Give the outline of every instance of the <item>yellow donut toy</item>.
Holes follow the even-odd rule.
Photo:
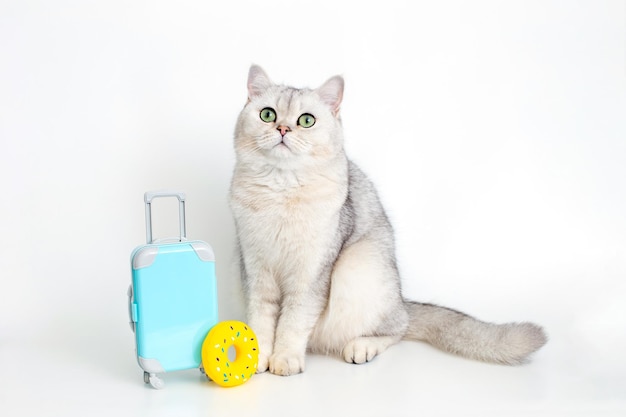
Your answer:
[[[206,374],[210,379],[219,385],[226,387],[238,386],[249,380],[256,371],[258,360],[258,344],[255,333],[244,323],[239,321],[225,321],[219,323],[212,328],[203,342],[201,354],[203,366]],[[235,358],[231,361],[229,357],[229,350],[232,346],[235,351]]]

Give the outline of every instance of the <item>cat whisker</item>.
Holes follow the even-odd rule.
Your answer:
[[[298,136],[290,136],[289,139],[289,143],[287,146],[291,149],[299,152],[300,153],[304,153],[310,150],[311,147],[309,142],[305,140]]]

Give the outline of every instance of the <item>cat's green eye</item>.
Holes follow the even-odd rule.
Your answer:
[[[261,110],[260,115],[261,120],[267,123],[275,122],[276,118],[276,112],[271,108],[268,107]]]
[[[314,125],[316,120],[314,116],[310,114],[306,113],[300,116],[298,120],[298,125],[299,125],[305,128],[308,128]]]

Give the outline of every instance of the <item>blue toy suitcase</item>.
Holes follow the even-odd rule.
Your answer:
[[[203,241],[187,241],[185,226],[185,195],[180,192],[145,192],[146,228],[147,244],[137,247],[131,254],[132,283],[128,291],[130,323],[135,335],[137,360],[144,373],[144,381],[156,388],[163,388],[163,383],[158,374],[166,372],[200,367],[202,344],[209,331],[218,321],[217,299],[214,254],[212,248]],[[158,197],[177,197],[179,202],[180,237],[172,241],[161,243],[153,241],[152,234],[151,205],[153,199]]]

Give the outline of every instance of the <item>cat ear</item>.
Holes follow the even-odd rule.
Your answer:
[[[334,115],[337,116],[339,112],[340,105],[342,101],[343,95],[344,85],[344,81],[343,77],[339,76],[334,76],[325,82],[322,86],[315,90],[320,97],[322,101],[330,107]]]
[[[256,65],[252,65],[249,70],[247,86],[248,88],[248,99],[258,96],[264,92],[268,88],[273,84],[265,72],[260,66]]]

